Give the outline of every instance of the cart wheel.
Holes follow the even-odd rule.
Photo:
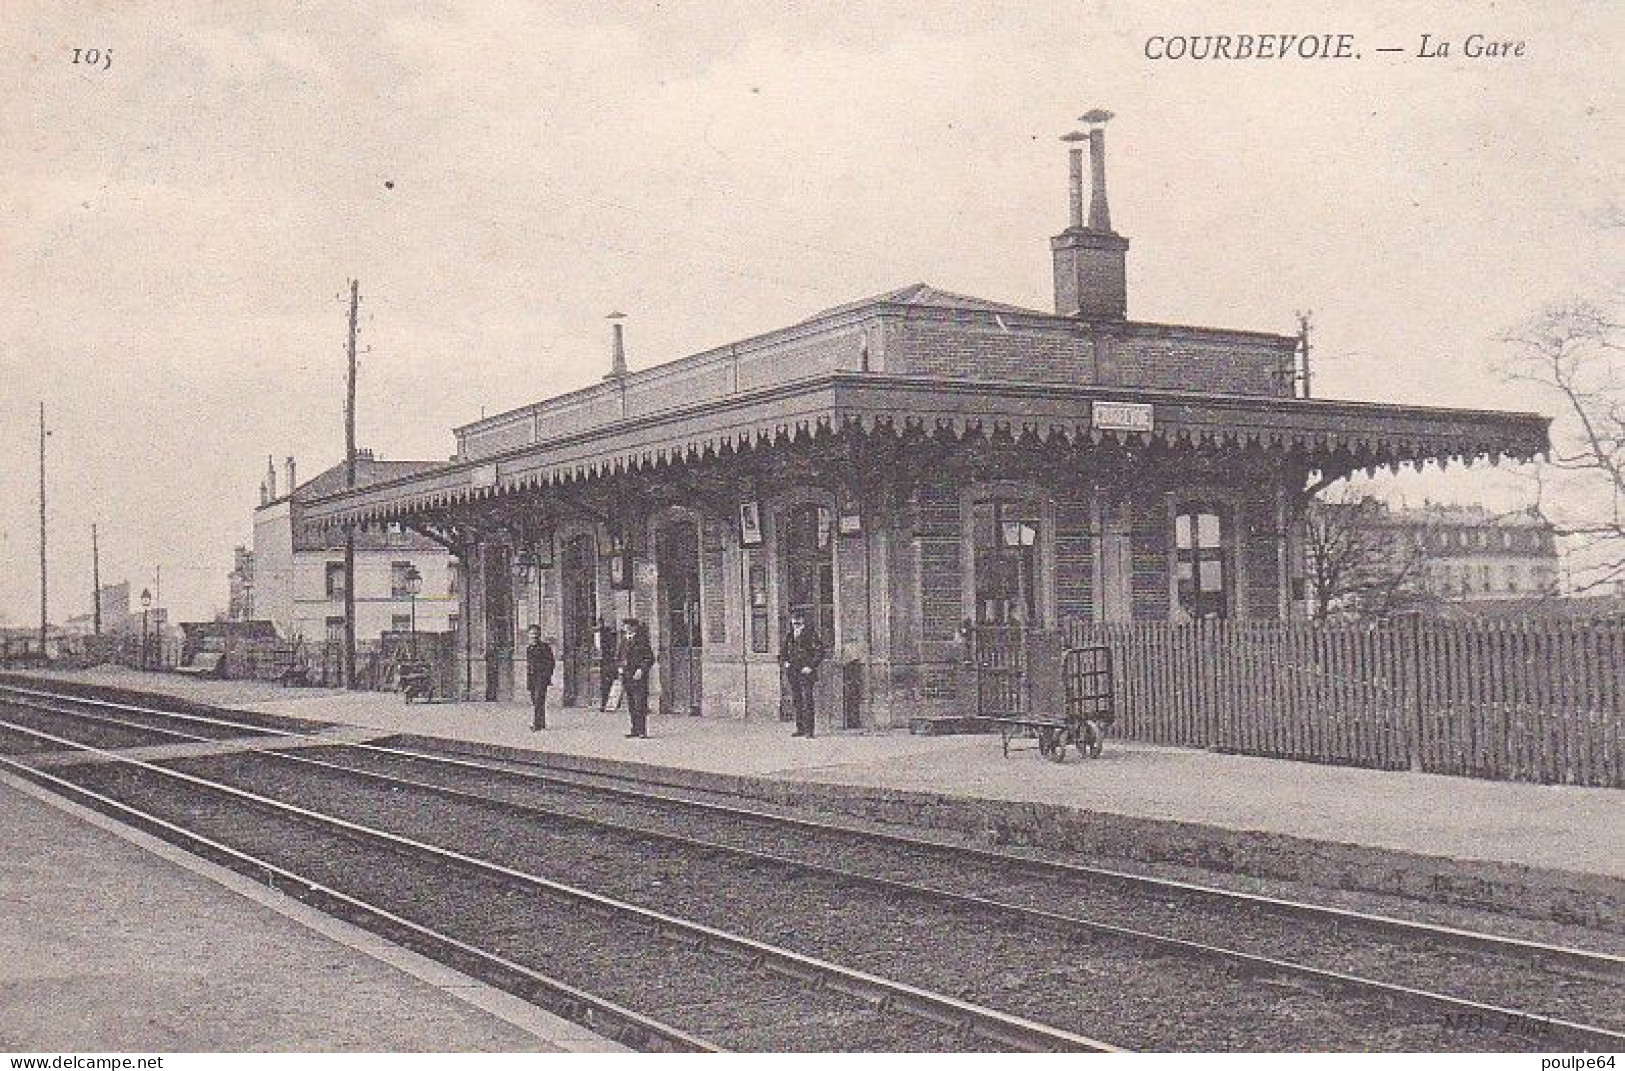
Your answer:
[[[1045,731],[1040,741],[1040,751],[1053,762],[1061,763],[1065,761],[1066,739],[1061,733],[1053,731]]]
[[[1084,726],[1086,740],[1085,745],[1080,747],[1080,751],[1085,751],[1092,758],[1098,758],[1103,750],[1104,733],[1102,727],[1093,721],[1085,721]]]

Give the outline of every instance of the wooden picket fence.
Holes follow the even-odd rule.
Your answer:
[[[1404,620],[1380,623],[1233,622],[1100,624],[1073,622],[1064,629],[1066,646],[1106,645],[1112,649],[1117,673],[1115,735],[1144,741],[1319,762],[1546,783],[1625,787],[1625,622]]]

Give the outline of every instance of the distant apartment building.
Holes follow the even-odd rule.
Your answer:
[[[99,599],[103,632],[128,631],[131,627],[131,584],[127,581],[102,586],[99,593]]]
[[[250,553],[252,618],[274,622],[280,636],[314,642],[343,639],[345,622],[344,535],[338,530],[319,531],[305,522],[305,504],[309,499],[338,492],[345,487],[345,466],[341,463],[302,483],[297,483],[294,459],[285,460],[285,493],[278,494],[278,474],[269,459],[255,514],[253,549]],[[450,631],[456,624],[457,598],[452,557],[441,545],[398,524],[383,524],[357,532],[355,539],[355,593],[356,635],[359,641],[375,640],[386,631],[405,632],[414,626],[421,632]],[[377,460],[370,450],[358,451],[356,482],[359,487],[418,473],[436,463]],[[415,569],[421,589],[414,601],[408,588]]]
[[[1535,507],[1498,514],[1478,505],[1450,505],[1427,502],[1421,508],[1393,509],[1385,506],[1360,512],[1359,517],[1376,531],[1405,539],[1419,550],[1419,583],[1429,595],[1448,602],[1469,602],[1531,598],[1557,595],[1559,587],[1559,567],[1554,528]]]

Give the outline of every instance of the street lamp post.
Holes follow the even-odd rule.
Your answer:
[[[405,584],[410,602],[410,647],[412,660],[417,661],[415,600],[422,588],[422,575],[415,565],[408,567],[405,576]]]
[[[152,595],[149,589],[143,588],[140,594],[139,599],[142,610],[142,634],[140,660],[140,669],[145,670],[149,668],[148,612],[152,602]]]

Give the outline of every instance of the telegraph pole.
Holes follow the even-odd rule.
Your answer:
[[[42,400],[39,404],[39,558],[40,580],[40,617],[39,621],[40,655],[43,660],[46,654],[48,634],[47,542],[46,471],[46,443],[45,404]]]
[[[93,586],[93,634],[100,637],[102,630],[102,609],[100,599],[99,564],[99,547],[97,525],[92,523]]]
[[[348,359],[345,416],[345,467],[346,489],[354,490],[357,480],[357,454],[355,425],[357,364],[356,350],[358,311],[358,280],[352,279],[350,283],[350,300],[347,354]],[[355,603],[355,537],[353,525],[346,525],[344,568],[345,581],[344,598],[344,630],[343,675],[346,688],[356,688],[355,671],[356,641]]]

